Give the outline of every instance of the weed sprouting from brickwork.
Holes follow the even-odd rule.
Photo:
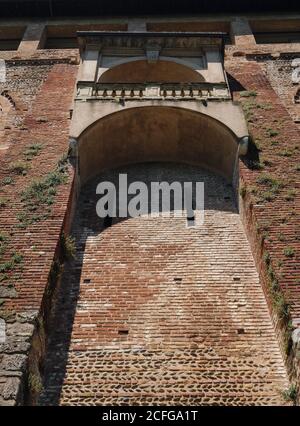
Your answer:
[[[291,157],[293,154],[294,153],[290,150],[286,149],[278,153],[279,156],[286,157]]]
[[[282,392],[282,395],[284,399],[288,402],[292,402],[295,406],[296,405],[297,397],[297,387],[295,384],[291,384],[291,386],[287,389]]]
[[[8,247],[9,239],[8,235],[1,233],[0,236],[0,283],[5,282],[12,278],[12,274],[14,273],[17,268],[22,269],[23,255],[15,251],[14,250],[11,254],[7,253]],[[12,286],[12,283],[7,285],[8,288]],[[3,318],[1,309],[0,317]]]
[[[273,201],[276,197],[277,194],[279,194],[279,190],[284,187],[283,182],[271,176],[266,174],[263,174],[257,178],[256,181],[258,184],[263,186],[267,188],[267,189],[262,191],[258,191],[258,195],[260,196],[260,202],[267,201]]]
[[[268,186],[273,189],[276,188],[276,189],[281,187],[283,186],[282,182],[277,179],[270,176],[271,175],[264,174],[260,176],[256,180],[258,184],[262,184]]]
[[[286,355],[289,355],[292,345],[292,330],[291,323],[290,304],[286,300],[282,290],[280,287],[279,282],[273,269],[271,262],[271,257],[269,252],[265,251],[263,256],[267,267],[268,282],[272,305],[275,312],[279,321],[281,322],[283,330],[283,342],[284,348]]]
[[[2,181],[2,184],[5,185],[10,185],[14,183],[14,181],[12,177],[10,176],[5,177]]]
[[[279,132],[277,130],[270,128],[269,127],[266,131],[266,132],[268,136],[268,137],[272,138],[279,135]]]
[[[253,202],[260,204],[267,202],[276,202],[276,209],[269,205],[256,220],[260,221],[272,216],[272,228],[270,232],[270,237],[275,243],[277,239],[279,244],[274,243],[272,254],[265,253],[264,258],[269,297],[272,304],[272,310],[277,323],[282,347],[289,365],[288,368],[294,368],[290,363],[295,354],[291,352],[293,347],[292,333],[294,328],[291,320],[295,301],[293,294],[287,294],[287,289],[281,285],[281,281],[291,267],[296,270],[295,261],[297,246],[282,248],[282,242],[290,240],[291,236],[290,230],[294,225],[293,212],[290,208],[290,214],[284,217],[279,213],[281,205],[288,207],[287,202],[295,202],[297,191],[294,179],[295,173],[300,171],[300,164],[294,164],[298,153],[298,147],[295,143],[298,137],[292,139],[290,135],[292,134],[291,125],[283,112],[276,103],[259,105],[260,100],[269,98],[263,94],[255,99],[240,93],[240,99],[249,128],[249,132],[254,141],[260,140],[259,150],[269,162],[261,161],[268,170],[274,167],[272,175],[263,172],[259,174],[253,167],[249,167],[248,159],[244,162],[250,170],[254,170],[253,174],[248,175],[243,180],[243,172],[241,177],[250,195],[255,195],[244,201],[253,207]],[[292,386],[283,393],[286,400],[295,403],[297,396],[297,389]],[[286,224],[282,232],[278,232],[278,225]],[[251,183],[256,180],[256,186],[251,190]],[[257,242],[261,248],[263,244],[263,238]],[[294,169],[294,176],[289,180],[290,173]],[[268,112],[269,108],[274,110],[274,115]],[[263,235],[260,229],[258,238]],[[277,225],[277,237],[274,231]],[[255,84],[250,88],[256,88]]]
[[[20,161],[13,162],[10,164],[9,169],[12,173],[19,175],[26,175],[29,169],[29,167],[27,163],[19,160]]]
[[[8,203],[9,199],[6,197],[0,197],[0,208],[6,207]]]
[[[24,210],[16,216],[19,221],[18,227],[25,228],[29,225],[48,218],[51,212],[50,206],[54,203],[57,187],[66,182],[68,177],[67,172],[67,158],[63,157],[58,163],[54,171],[50,172],[44,177],[31,183],[27,189],[22,194],[21,200],[23,204]],[[1,233],[0,236],[0,282],[11,280],[13,277],[16,278],[15,273],[17,269],[22,270],[23,255],[16,251],[8,254],[9,239],[8,235]],[[24,171],[30,169],[26,162],[19,161],[15,163],[11,163],[10,168],[11,172],[20,175],[25,175]],[[25,153],[25,157],[29,161],[40,152],[41,145],[31,145]],[[10,313],[2,309],[0,313],[1,318],[10,318]],[[1,182],[7,185],[13,182],[12,177],[7,177]],[[1,207],[5,207],[8,200],[3,198],[1,201]]]
[[[23,260],[23,256],[19,253],[17,252],[13,252],[9,259],[1,263],[0,264],[0,275],[11,271],[14,270],[17,265],[21,264]]]
[[[18,227],[25,228],[32,224],[46,219],[50,216],[51,210],[57,191],[57,187],[67,182],[68,177],[67,172],[67,158],[63,157],[58,163],[54,171],[50,172],[44,177],[36,180],[31,183],[27,189],[22,192],[21,200],[24,208],[23,212],[18,214],[17,217],[20,223],[19,223]]]
[[[285,196],[285,200],[288,201],[292,201],[294,200],[297,193],[297,191],[295,190],[289,190]]]
[[[36,143],[37,144],[32,144],[28,146],[26,150],[24,152],[24,158],[27,160],[25,161],[30,161],[35,157],[39,155],[41,150],[42,150],[42,144],[38,144]]]
[[[244,91],[240,92],[240,96],[243,97],[255,97],[257,96],[257,92],[252,90],[250,91]]]
[[[2,233],[0,235],[0,281],[4,281],[3,273],[4,274],[12,270],[23,261],[23,256],[17,252],[15,251],[11,254],[12,255],[4,260],[4,256],[6,252],[8,244],[8,236]]]
[[[295,250],[293,248],[289,247],[285,248],[283,252],[286,257],[290,258],[294,257],[295,253]]]

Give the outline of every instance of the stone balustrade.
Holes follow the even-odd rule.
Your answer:
[[[181,99],[188,100],[204,100],[208,99],[215,100],[230,100],[231,96],[226,83],[201,83],[153,84],[140,84],[134,83],[128,84],[116,83],[98,83],[96,84],[84,82],[79,82],[77,86],[77,95],[76,100],[109,100],[118,99],[135,100],[142,99],[177,100]]]

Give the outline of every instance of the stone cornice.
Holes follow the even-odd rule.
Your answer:
[[[140,49],[145,50],[154,48],[161,50],[165,49],[194,50],[198,50],[207,47],[214,47],[223,51],[224,47],[223,40],[226,34],[221,32],[207,33],[199,32],[193,33],[171,32],[136,32],[132,33],[128,32],[121,32],[87,31],[81,32],[77,33],[81,50],[89,49],[93,50],[114,49]]]

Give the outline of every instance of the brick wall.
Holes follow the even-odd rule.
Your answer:
[[[45,371],[45,387],[40,400],[40,405],[97,405],[114,404],[129,405],[144,404],[195,405],[284,404],[281,393],[288,386],[286,373],[252,255],[236,208],[232,189],[223,178],[201,169],[178,164],[156,164],[150,163],[125,168],[104,174],[86,185],[81,192],[72,233],[76,238],[77,258],[68,264],[63,276],[51,325],[50,342]],[[151,181],[199,181],[205,184],[205,224],[195,228],[186,226],[186,217],[178,218],[130,218],[114,220],[112,226],[105,229],[96,214],[96,186],[101,181],[118,181],[118,173],[128,173],[128,182],[143,181],[150,187]]]
[[[257,264],[266,293],[270,294],[270,287],[278,284],[283,293],[284,300],[274,301],[274,297],[268,300],[271,309],[276,308],[280,310],[279,317],[286,316],[287,324],[283,328],[288,330],[284,340],[284,351],[292,357],[290,336],[293,329],[299,327],[300,321],[299,282],[300,277],[299,262],[300,236],[299,203],[300,199],[299,188],[299,169],[300,155],[299,130],[285,106],[286,98],[284,88],[282,100],[273,89],[261,65],[254,61],[236,60],[227,63],[227,70],[232,78],[232,87],[234,98],[242,102],[253,140],[250,154],[240,162],[240,175],[243,200],[243,210],[244,220],[256,259]],[[282,321],[278,321],[278,314],[275,320],[278,329],[282,328]],[[291,315],[284,315],[283,310],[289,310]],[[289,307],[283,306],[286,301]],[[295,357],[293,362],[298,363]],[[238,95],[241,91],[243,96]]]
[[[5,344],[0,344],[0,405],[23,403],[23,394],[32,396],[25,402],[34,403],[40,390],[46,339],[47,313],[54,259],[58,257],[59,236],[64,225],[69,224],[70,218],[66,217],[72,198],[72,169],[69,167],[67,182],[55,186],[55,202],[47,219],[24,226],[19,214],[23,212],[22,192],[30,187],[34,179],[40,179],[55,169],[58,161],[68,146],[69,113],[77,70],[78,49],[24,52],[1,52],[1,57],[6,59],[8,79],[6,84],[0,83],[0,92],[9,114],[0,135],[1,150],[0,179],[0,210],[1,242],[1,268],[12,268],[1,273],[0,292],[0,317],[5,320],[8,339]],[[291,59],[298,56],[299,45],[257,45],[240,37],[239,45],[226,47],[226,65],[234,98],[243,103],[253,140],[249,155],[240,162],[241,213],[273,319],[278,336],[290,337],[292,329],[279,317],[286,301],[289,305],[288,320],[294,328],[300,325],[299,272],[299,129],[294,121],[298,114],[299,107],[291,102],[295,89],[290,80]],[[87,366],[104,367],[94,362],[93,355],[73,351],[63,399],[64,403],[83,401],[80,392],[86,392],[85,383],[78,394],[72,395],[68,387],[77,382],[77,360],[84,359]],[[251,311],[250,317],[263,310],[265,321],[269,321],[252,264],[249,270],[254,278],[254,295],[260,305]],[[85,322],[77,312],[78,349],[90,335],[89,329],[94,320]],[[287,358],[290,373],[296,374],[299,353],[286,342],[282,344],[283,354],[290,353]],[[275,309],[269,282],[277,282],[284,297]],[[267,352],[262,356],[267,358],[269,352],[278,354],[271,326],[267,332]],[[240,241],[249,260],[249,253],[238,218],[235,214],[230,226],[238,226]],[[95,287],[82,289],[83,301],[101,288],[101,282],[96,280]],[[127,361],[114,353],[103,360],[106,367],[115,359],[123,364]],[[78,281],[76,268],[74,282],[68,281],[68,289],[76,294]],[[119,240],[118,228],[112,229],[106,234]],[[92,261],[93,243],[87,249],[87,259]],[[114,240],[106,239],[107,249],[114,249]],[[278,395],[268,393],[264,398],[275,401]],[[24,170],[14,164],[20,161],[30,167]],[[189,353],[185,362],[193,369],[193,364]],[[286,382],[282,375],[279,379],[281,391]],[[106,273],[108,278],[111,269],[110,259]],[[85,305],[93,312],[93,306],[90,302]],[[191,266],[195,263],[195,257],[190,257]],[[83,326],[88,325],[86,334],[82,332]],[[81,245],[78,249],[81,256],[84,249]],[[147,265],[147,260],[141,259],[141,265]],[[60,303],[57,310],[65,310]],[[216,397],[210,393],[210,402]],[[34,215],[32,210],[29,215],[31,219]],[[30,148],[38,144],[41,148]],[[117,251],[115,255],[123,255]]]
[[[1,254],[0,315],[6,322],[7,342],[0,345],[0,404],[14,404],[16,399],[22,400],[22,390],[20,386],[26,366],[33,330],[42,305],[42,301],[66,213],[72,181],[72,169],[68,168],[64,175],[68,176],[61,185],[53,185],[52,192],[39,208],[36,199],[31,211],[24,205],[30,201],[30,194],[22,202],[23,192],[29,189],[34,181],[39,181],[55,169],[59,160],[68,149],[69,110],[72,101],[74,84],[78,67],[67,64],[53,64],[49,63],[43,65],[31,63],[27,64],[17,63],[8,67],[8,80],[3,89],[8,90],[13,100],[16,92],[16,105],[21,101],[23,106],[21,111],[16,111],[16,121],[6,133],[6,141],[9,147],[1,161],[0,178],[1,203],[0,216],[2,247]],[[47,211],[47,219],[39,221],[34,219],[34,207],[38,207],[37,214],[43,214]],[[53,196],[56,204],[44,204],[51,201]],[[39,380],[34,377],[31,382]]]

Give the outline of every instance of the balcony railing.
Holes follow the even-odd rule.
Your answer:
[[[119,83],[101,83],[79,82],[77,86],[77,100],[112,100],[116,99],[133,100],[146,100],[150,99],[163,100],[226,100],[231,99],[230,92],[226,83],[163,83],[159,84]]]

